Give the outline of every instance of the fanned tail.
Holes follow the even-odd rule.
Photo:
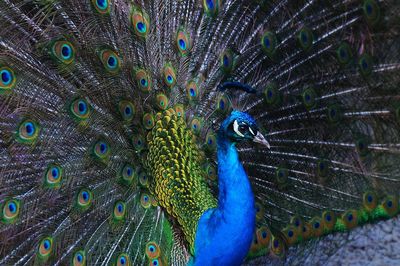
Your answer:
[[[147,169],[148,143],[152,141],[148,134],[170,108],[195,136],[189,146],[199,150],[194,169],[199,180],[204,177],[212,193],[216,194],[216,128],[233,108],[243,110],[255,117],[271,144],[271,151],[246,145],[239,146],[241,159],[252,183],[257,203],[257,228],[249,257],[263,255],[270,250],[277,255],[283,255],[285,247],[315,237],[396,215],[399,211],[400,100],[398,91],[400,62],[399,3],[394,0],[343,0],[330,3],[323,1],[181,1],[65,0],[7,1],[0,2],[0,206],[2,212],[0,230],[0,264],[96,264],[140,265],[149,263],[185,265],[193,251],[178,219],[167,214],[154,187],[155,169]],[[203,180],[201,186],[206,198],[201,204],[207,208],[215,204]],[[188,189],[173,191],[181,197]]]

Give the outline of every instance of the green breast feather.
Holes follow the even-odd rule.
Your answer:
[[[203,212],[208,209],[216,207],[216,200],[213,196],[204,180],[204,173],[199,163],[201,156],[196,146],[192,132],[188,129],[184,120],[176,115],[174,110],[170,109],[161,115],[156,116],[160,118],[156,123],[153,129],[147,136],[149,151],[147,155],[147,162],[148,171],[154,179],[151,183],[151,189],[157,200],[159,205],[166,209],[168,213],[176,219],[182,228],[186,239],[193,249],[195,235],[198,221]]]

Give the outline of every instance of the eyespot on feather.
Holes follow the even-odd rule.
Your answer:
[[[122,201],[117,201],[114,205],[113,209],[113,213],[112,215],[114,220],[116,221],[120,221],[124,219],[126,214],[126,203]]]
[[[215,167],[211,163],[207,163],[204,168],[208,178],[213,181],[215,181],[217,178],[217,173]]]
[[[109,49],[105,49],[100,52],[100,58],[105,70],[111,74],[115,74],[118,73],[121,67],[121,60],[116,52]]]
[[[200,134],[201,131],[203,127],[203,119],[200,118],[195,116],[191,121],[190,126],[192,130],[192,132],[196,135]]]
[[[0,64],[0,95],[9,92],[15,85],[17,80],[14,72],[13,69],[10,68],[6,66],[1,66]]]
[[[363,9],[364,16],[369,24],[371,25],[375,25],[380,22],[381,16],[381,11],[378,2],[374,0],[364,0],[362,9]]]
[[[134,168],[131,164],[127,163],[121,168],[120,177],[120,181],[125,185],[131,185],[136,176],[136,173]]]
[[[228,114],[232,109],[232,104],[230,100],[227,95],[222,95],[218,97],[216,101],[216,111],[217,111],[223,114]]]
[[[341,218],[346,228],[347,229],[351,229],[357,226],[358,222],[358,215],[356,210],[348,210],[342,214]]]
[[[93,199],[93,195],[92,191],[86,188],[82,188],[78,193],[76,197],[76,205],[78,208],[79,209],[83,211],[87,210],[92,204]]]
[[[151,241],[146,244],[145,251],[146,256],[150,259],[156,258],[160,257],[161,253],[161,250],[159,246],[155,242]]]
[[[144,69],[137,69],[132,72],[134,72],[133,76],[136,81],[137,85],[140,89],[143,92],[147,93],[151,91],[152,84],[149,72]]]
[[[203,0],[203,7],[206,14],[211,17],[215,17],[219,12],[222,6],[221,0]]]
[[[53,238],[49,236],[42,239],[39,244],[37,252],[37,255],[40,259],[45,261],[46,260],[51,256],[53,249]]]
[[[64,40],[60,40],[52,42],[51,49],[51,53],[53,57],[54,58],[60,63],[65,64],[63,65],[68,65],[74,62],[75,58],[75,54],[76,52],[74,47],[72,43],[68,41]]]
[[[304,222],[303,221],[300,216],[296,215],[294,216],[292,216],[290,220],[290,224],[292,225],[299,235],[301,235],[303,231]]]
[[[147,173],[145,171],[141,171],[139,174],[139,182],[142,187],[147,188],[149,185],[149,181]]]
[[[368,211],[372,211],[373,210],[377,207],[378,203],[378,201],[377,197],[375,193],[371,191],[366,191],[363,195],[363,204],[364,208]]]
[[[134,6],[131,11],[131,22],[133,31],[136,36],[141,38],[145,38],[148,36],[150,29],[150,21],[149,17],[146,12],[142,9],[138,7]]]
[[[176,113],[177,117],[185,118],[185,110],[183,104],[176,104],[174,107],[174,109]]]
[[[167,96],[166,95],[162,93],[158,93],[155,98],[155,104],[158,110],[163,111],[167,109],[169,104],[169,100]]]
[[[373,61],[371,56],[365,53],[360,56],[358,63],[360,74],[365,77],[367,77],[371,75],[373,71]]]
[[[350,47],[348,43],[347,42],[343,42],[339,47],[336,52],[338,61],[342,65],[346,65],[350,63],[352,59],[353,55]]]
[[[199,91],[197,82],[193,80],[191,80],[187,83],[186,88],[186,93],[187,97],[190,102],[196,102],[194,101],[198,100],[199,95]]]
[[[261,246],[269,248],[271,240],[272,235],[268,227],[264,226],[258,228],[256,232],[258,242]]]
[[[392,217],[399,213],[399,201],[397,197],[390,195],[388,195],[383,201],[381,204],[385,212],[388,217]]]
[[[131,261],[129,255],[125,253],[123,253],[119,255],[116,259],[116,265],[119,266],[131,266]]]
[[[151,207],[152,203],[151,205],[151,198],[149,194],[145,193],[143,193],[140,198],[140,200],[142,207],[146,209]]]
[[[120,114],[122,118],[125,122],[131,122],[135,116],[135,108],[134,104],[130,101],[126,100],[121,100],[118,104],[118,109]]]
[[[73,253],[72,262],[71,264],[74,266],[85,266],[86,264],[86,252],[83,250],[79,250]]]
[[[274,254],[279,257],[283,257],[285,254],[285,246],[284,242],[281,238],[274,236],[272,237],[271,246],[271,250],[273,253]]]
[[[1,214],[1,221],[5,224],[12,224],[16,222],[20,214],[21,205],[20,200],[12,198],[11,199],[5,200],[3,204],[1,206],[2,213]]]
[[[142,121],[143,125],[146,130],[150,130],[154,127],[155,123],[155,118],[153,114],[151,113],[145,113],[143,116]]]
[[[234,61],[234,54],[231,49],[226,49],[220,56],[220,63],[221,69],[223,72],[223,73],[227,74],[231,73],[234,67],[235,62]]]
[[[302,49],[305,51],[309,50],[312,46],[314,41],[313,33],[312,32],[309,28],[305,27],[303,27],[299,32],[297,37],[298,39],[298,41]]]
[[[111,6],[110,1],[111,0],[91,0],[92,5],[97,13],[101,15],[105,15],[110,13]]]
[[[94,145],[92,149],[95,159],[102,162],[106,162],[109,158],[111,154],[111,149],[108,143],[104,140],[98,140]]]
[[[64,172],[62,167],[58,165],[54,164],[50,164],[47,168],[45,172],[44,185],[47,188],[55,189],[60,187],[63,177]]]
[[[322,217],[321,221],[324,227],[324,230],[328,232],[332,231],[334,229],[337,219],[337,218],[334,212],[330,211],[324,211],[322,215]]]
[[[168,63],[164,66],[163,71],[163,77],[165,85],[170,89],[174,87],[176,83],[176,72],[171,63]]]
[[[90,117],[91,113],[91,109],[86,99],[82,98],[77,98],[71,102],[69,110],[72,117],[74,119],[79,122],[82,121],[86,120]]]
[[[38,123],[36,121],[29,119],[25,119],[27,120],[24,120],[19,124],[18,129],[16,136],[16,140],[21,143],[25,144],[29,144],[34,143],[37,139],[39,135],[40,131],[40,127]]]
[[[309,223],[310,224],[312,229],[312,233],[314,237],[319,237],[323,235],[324,231],[323,223],[319,217],[313,217]]]
[[[272,82],[273,83],[269,83],[264,90],[264,97],[266,104],[267,102],[268,107],[276,107],[280,105],[282,97],[281,94],[278,89],[276,83]]]
[[[261,45],[263,50],[268,57],[271,58],[275,55],[277,46],[277,39],[275,33],[274,33],[270,31],[265,31],[262,36],[261,39]]]
[[[316,93],[314,89],[310,87],[309,87],[305,89],[304,90],[302,94],[302,98],[303,104],[307,110],[310,110],[316,107]]]
[[[189,33],[182,28],[180,28],[177,33],[176,38],[176,43],[178,50],[182,56],[187,56],[191,49],[191,39]]]
[[[283,235],[288,246],[291,246],[297,243],[298,239],[298,232],[294,226],[289,225],[289,226],[282,230]]]
[[[216,134],[212,131],[209,131],[206,136],[205,141],[205,148],[208,152],[212,152],[216,151],[217,145],[217,138]]]

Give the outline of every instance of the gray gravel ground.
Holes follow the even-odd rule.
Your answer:
[[[347,233],[338,233],[316,240],[310,241],[306,243],[289,249],[286,258],[282,259],[274,258],[270,255],[259,258],[245,265],[336,265],[345,265],[394,266],[400,265],[400,216],[395,218],[375,224],[364,225]]]

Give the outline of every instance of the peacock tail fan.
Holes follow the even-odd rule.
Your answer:
[[[364,224],[391,218],[399,213],[400,165],[400,74],[400,5],[397,0],[284,1],[190,0],[186,1],[160,0],[6,0],[0,4],[0,265],[67,265],[186,265],[195,251],[194,243],[198,220],[204,211],[217,206],[218,183],[217,130],[222,121],[236,108],[253,116],[272,147],[267,149],[244,143],[238,145],[240,159],[252,184],[256,205],[256,228],[247,259],[270,254],[283,258],[288,247],[335,232],[343,232]]]

